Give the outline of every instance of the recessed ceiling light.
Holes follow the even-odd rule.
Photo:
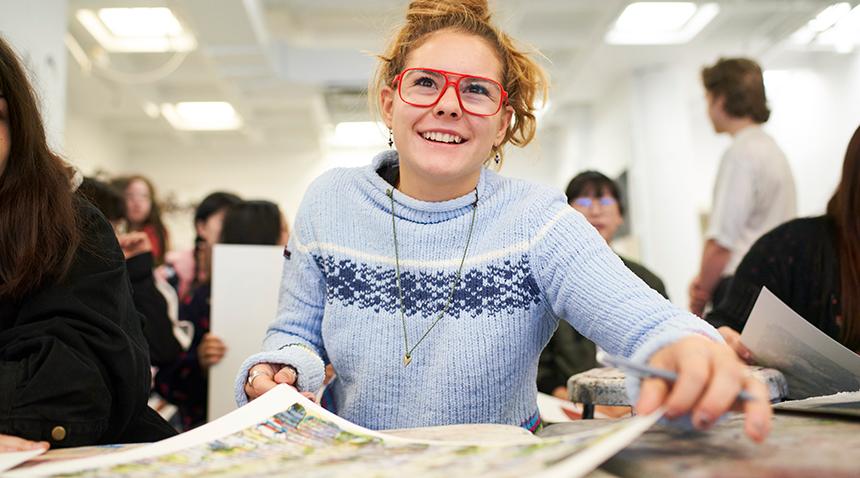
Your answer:
[[[242,124],[241,118],[230,103],[224,102],[181,102],[174,104],[161,104],[161,113],[174,128],[178,130],[208,131],[233,130],[240,128]]]
[[[841,2],[827,7],[789,37],[789,43],[811,49],[831,49],[841,53],[850,53],[860,42],[860,5],[853,8],[846,2]]]
[[[185,30],[169,8],[162,7],[152,8],[108,8],[100,9],[96,12],[87,9],[79,10],[76,14],[77,19],[106,50],[114,52],[151,52],[190,51],[197,47],[193,36]]]
[[[713,2],[699,5],[693,2],[636,2],[627,6],[618,17],[605,37],[606,42],[612,44],[678,44],[688,42],[698,34],[719,12],[719,6]]]
[[[345,147],[366,147],[377,146],[385,144],[385,138],[384,133],[387,128],[382,122],[365,121],[363,122],[341,122],[336,125],[333,137],[330,139],[329,143],[334,146]]]

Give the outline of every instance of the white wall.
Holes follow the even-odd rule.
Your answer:
[[[111,175],[116,175],[126,170],[128,165],[127,150],[122,138],[108,128],[103,122],[74,114],[70,112],[66,119],[64,157],[86,175],[94,175],[99,172],[105,172]]]
[[[24,62],[41,103],[41,110],[49,143],[55,149],[61,149],[63,144],[66,101],[66,68],[67,58],[65,46],[67,0],[45,0],[33,1],[11,0],[0,0],[0,33],[6,41],[10,43]]]

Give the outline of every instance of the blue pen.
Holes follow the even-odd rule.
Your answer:
[[[637,363],[622,357],[605,354],[601,361],[603,364],[622,369],[635,375],[641,377],[656,377],[664,379],[670,382],[675,382],[677,379],[677,374],[668,370],[653,367]],[[755,397],[745,390],[741,390],[738,395],[738,400],[745,401],[756,399]]]

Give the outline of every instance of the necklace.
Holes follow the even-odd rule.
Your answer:
[[[457,284],[460,282],[463,266],[470,244],[475,221],[478,198],[477,188],[475,190],[475,200],[472,206],[472,216],[467,236],[467,240],[456,276],[451,283],[450,290],[447,300],[439,313],[427,329],[414,345],[410,348],[409,344],[405,318],[405,308],[403,302],[403,293],[401,285],[399,261],[399,248],[397,238],[393,193],[392,189],[388,189],[385,193],[389,196],[391,203],[392,225],[395,255],[396,275],[396,283],[398,292],[401,322],[403,327],[404,347],[403,363],[404,367],[409,365],[412,359],[412,355],[414,351],[444,316],[452,303]]]

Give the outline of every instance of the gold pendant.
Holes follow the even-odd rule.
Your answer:
[[[403,357],[403,363],[404,367],[409,365],[411,363],[412,357],[407,352]]]

